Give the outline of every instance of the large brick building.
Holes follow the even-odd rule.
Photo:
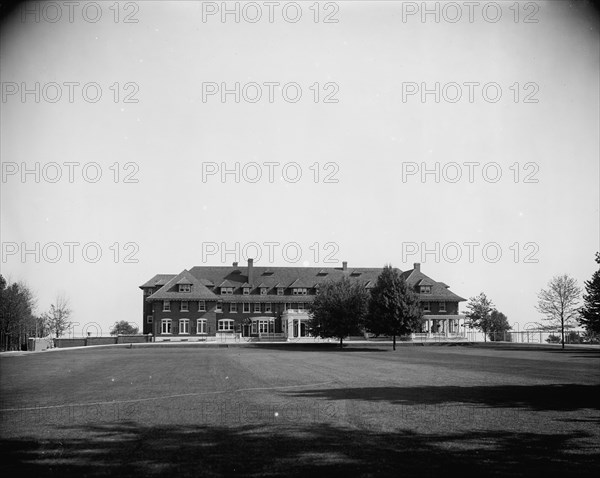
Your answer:
[[[308,336],[307,327],[308,315],[306,311],[308,304],[314,299],[320,283],[346,276],[361,282],[368,289],[373,287],[382,268],[348,268],[347,263],[337,268],[301,267],[274,267],[254,266],[253,260],[249,258],[247,266],[239,266],[237,262],[230,266],[199,266],[175,274],[158,274],[139,287],[143,290],[143,332],[153,334],[156,340],[205,340],[209,338],[256,337],[268,337],[282,339],[297,339]],[[466,300],[451,292],[446,284],[435,281],[420,271],[420,264],[415,264],[413,269],[402,273],[410,288],[419,294],[424,316],[422,332],[427,333],[458,334],[465,316],[458,315],[459,302]]]

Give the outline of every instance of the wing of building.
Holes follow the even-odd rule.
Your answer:
[[[341,267],[334,268],[308,267],[273,267],[255,266],[250,258],[246,266],[239,266],[237,262],[230,266],[197,266],[176,274],[158,274],[140,286],[143,292],[143,333],[152,333],[156,340],[194,340],[248,338],[298,339],[309,336],[307,328],[308,315],[306,311],[308,305],[314,298],[321,283],[347,276],[362,283],[368,289],[374,286],[382,268],[349,268],[345,261]],[[434,280],[423,273],[419,264],[414,264],[414,269],[401,273],[411,289],[419,295],[424,314],[422,333],[457,334],[460,328],[459,302],[466,300],[452,292],[446,284]]]

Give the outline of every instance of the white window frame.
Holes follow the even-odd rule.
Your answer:
[[[189,284],[179,284],[179,292],[182,293],[187,293],[191,292],[191,285]]]
[[[162,319],[161,322],[161,334],[166,335],[170,335],[172,330],[172,320],[170,319]],[[169,330],[167,331],[164,330]]]
[[[198,304],[198,311],[201,312],[206,312],[206,302],[204,300],[200,300]]]
[[[179,334],[189,335],[189,319],[180,319],[179,322]]]
[[[420,291],[421,294],[431,294],[431,286],[420,286],[421,290]]]
[[[201,318],[197,320],[197,334],[200,335],[205,335],[207,334],[206,329],[207,331],[207,319]]]
[[[222,301],[217,301],[216,307],[215,308],[215,312],[220,313],[222,312],[222,308],[223,304]]]
[[[267,313],[271,313],[272,311],[272,307],[270,302],[266,302],[268,303],[265,303],[265,308],[264,312]]]
[[[253,309],[254,313],[260,313],[261,311],[261,306],[260,302],[256,302],[258,303],[255,303]]]
[[[284,294],[284,289],[280,287],[278,287],[277,290],[277,295],[279,296],[283,296]]]
[[[250,288],[248,287],[244,287],[243,290],[243,295],[250,295]]]
[[[163,303],[163,312],[171,312],[170,301],[168,300],[164,300]]]
[[[233,295],[233,287],[222,287],[221,290],[221,295]]]
[[[181,301],[180,310],[180,312],[189,312],[189,302],[187,301]],[[184,309],[184,305],[185,303],[185,307]]]
[[[243,305],[243,312],[246,313],[250,313],[250,303],[244,302]]]
[[[221,332],[225,332],[234,331],[234,320],[232,319],[222,319],[218,320],[218,331]]]
[[[267,293],[268,289],[266,287],[262,287],[260,290],[260,294],[263,295],[267,295]]]
[[[439,312],[446,312],[446,302],[444,301],[440,301],[439,304]]]
[[[305,288],[294,288],[293,291],[293,295],[307,295],[307,289]]]
[[[230,313],[237,313],[237,303],[233,302],[231,303],[230,304]]]
[[[153,322],[153,315],[148,315],[147,318],[147,323],[152,324]]]
[[[423,311],[426,312],[430,312],[431,310],[430,301],[424,301],[423,304]]]

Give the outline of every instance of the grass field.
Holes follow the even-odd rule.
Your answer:
[[[600,350],[482,346],[403,346],[393,353],[387,346],[362,348],[358,345],[348,349],[264,346],[219,348],[187,347],[94,348],[9,356],[0,358],[2,476],[221,476],[225,475],[298,476],[313,473],[317,476],[417,476],[458,474],[472,476],[596,475],[600,469]]]

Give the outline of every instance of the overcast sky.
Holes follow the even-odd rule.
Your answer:
[[[137,287],[158,273],[177,273],[197,265],[222,265],[261,253],[257,265],[287,265],[381,267],[388,262],[404,271],[420,261],[424,272],[467,299],[483,291],[520,328],[541,318],[534,308],[538,291],[555,275],[567,273],[583,284],[595,270],[594,253],[599,250],[599,18],[585,2],[491,2],[442,4],[428,2],[424,18],[421,2],[282,2],[277,6],[228,1],[225,6],[240,13],[222,16],[222,2],[121,2],[117,9],[112,2],[27,4],[3,24],[0,41],[2,182],[1,187],[2,274],[13,281],[25,280],[38,296],[38,312],[46,310],[61,290],[70,298],[79,335],[85,323],[97,322],[105,334],[116,320],[142,323],[142,291]],[[241,257],[220,255],[224,246],[234,251],[237,243]],[[220,175],[223,166],[234,172],[238,162],[239,174]]]

